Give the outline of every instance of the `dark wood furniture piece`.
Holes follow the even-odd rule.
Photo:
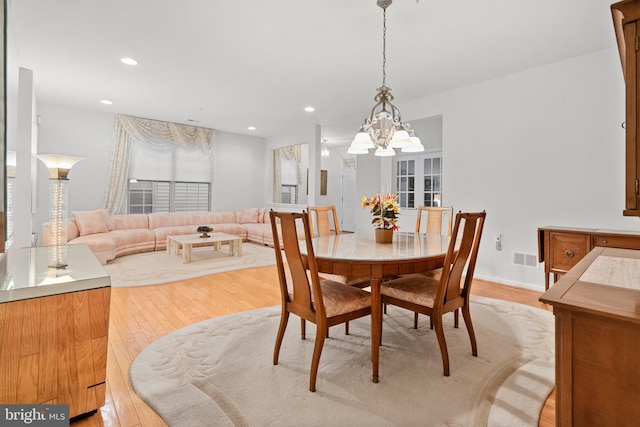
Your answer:
[[[538,261],[545,263],[545,290],[549,290],[550,274],[554,274],[554,282],[558,280],[558,275],[564,274],[572,268],[596,246],[630,249],[640,249],[640,232],[563,227],[549,226],[538,228]]]
[[[320,280],[312,245],[308,213],[277,212],[271,211],[270,217],[274,240],[274,245],[282,300],[281,307],[281,317],[273,357],[273,364],[277,366],[280,350],[290,313],[299,316],[301,320],[301,336],[305,339],[305,322],[310,321],[317,326],[314,350],[311,364],[309,391],[316,391],[316,381],[320,358],[329,327],[362,317],[371,315],[371,297],[369,293],[361,289],[329,280]],[[304,260],[301,256],[296,221],[301,220],[305,238],[304,243],[307,250]],[[286,253],[286,264],[283,259],[282,250]],[[283,248],[279,246],[283,241]]]
[[[638,127],[640,113],[638,91],[638,82],[640,74],[640,65],[639,61],[640,49],[640,0],[626,0],[611,5],[615,32],[619,50],[625,80],[626,106],[626,144],[625,205],[623,216],[640,216],[640,133]]]
[[[486,213],[485,211],[474,213],[463,213],[459,212],[456,216],[453,231],[454,238],[450,242],[445,259],[441,277],[435,278],[419,274],[408,275],[384,282],[381,286],[382,303],[394,305],[429,316],[436,333],[441,353],[444,376],[450,376],[450,370],[448,352],[443,326],[443,315],[450,312],[454,312],[454,326],[458,328],[458,310],[462,309],[463,317],[470,339],[472,351],[472,355],[477,357],[477,344],[470,313],[470,294],[474,271]]]
[[[373,230],[369,233],[342,234],[325,237],[315,237],[312,242],[319,273],[325,273],[349,276],[366,276],[370,278],[371,292],[371,321],[373,382],[377,383],[379,379],[378,375],[382,318],[382,310],[380,286],[384,278],[406,274],[421,273],[431,270],[442,268],[450,238],[442,235],[417,233],[396,232],[392,244],[376,243]],[[306,247],[303,243],[301,250],[303,259],[307,257]]]
[[[0,402],[7,404],[69,404],[69,416],[73,418],[81,415],[94,413],[105,404],[106,388],[106,372],[110,300],[110,277],[87,245],[78,244],[66,246],[68,267],[62,269],[48,268],[54,246],[21,249],[9,266],[5,278],[0,284]]]
[[[550,289],[541,296],[540,301],[552,305],[555,319],[556,351],[556,426],[618,426],[635,424],[640,418],[640,331],[640,251],[621,249],[596,247],[571,269]]]

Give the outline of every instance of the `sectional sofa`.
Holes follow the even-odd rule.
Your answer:
[[[239,211],[229,211],[139,214],[110,215],[106,209],[73,212],[73,218],[66,221],[68,244],[86,243],[102,264],[121,256],[141,252],[166,250],[167,236],[173,235],[196,234],[198,226],[207,225],[213,228],[215,232],[222,232],[239,236],[248,241],[270,246],[274,245],[268,210],[261,208],[249,208]],[[53,245],[51,237],[51,223],[44,223],[42,229],[42,245]]]

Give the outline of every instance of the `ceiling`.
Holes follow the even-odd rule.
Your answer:
[[[266,137],[283,134],[293,129],[316,124],[322,125],[324,137],[331,141],[352,136],[372,108],[375,91],[382,81],[382,11],[373,0],[134,0],[9,0],[8,28],[18,51],[8,58],[10,68],[16,65],[33,70],[38,102],[204,126],[228,132]],[[410,100],[614,46],[615,40],[608,0],[395,0],[387,10],[387,80],[405,120],[417,119],[402,111],[402,103]],[[120,57],[134,57],[140,64],[134,67],[120,63]],[[302,109],[309,104],[316,110],[309,114]],[[113,101],[112,106],[99,103],[102,98]]]

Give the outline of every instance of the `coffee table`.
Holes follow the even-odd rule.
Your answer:
[[[180,235],[168,236],[166,250],[168,254],[172,254],[179,255],[182,247],[183,264],[191,262],[192,248],[196,247],[213,246],[214,250],[220,250],[222,243],[229,243],[229,256],[242,256],[242,238],[237,236],[219,232],[211,232],[209,236],[204,238],[199,234]]]

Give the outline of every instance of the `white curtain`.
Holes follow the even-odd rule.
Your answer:
[[[208,155],[211,163],[211,182],[213,186],[214,144],[214,131],[211,129],[121,115],[115,117],[113,136],[113,145],[110,166],[109,180],[106,187],[104,206],[110,213],[115,214],[119,213],[125,196],[129,174],[132,143],[143,143],[146,147],[156,151],[167,152],[172,151],[177,148],[189,150],[199,150]]]
[[[298,172],[298,185],[302,185],[302,168],[301,164],[302,158],[302,145],[296,145],[294,146],[283,147],[274,150],[274,180],[273,191],[274,203],[281,203],[281,193],[282,179],[281,175],[282,171],[282,160],[295,160]]]

